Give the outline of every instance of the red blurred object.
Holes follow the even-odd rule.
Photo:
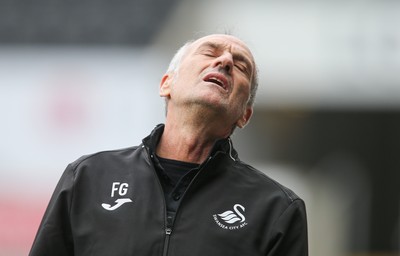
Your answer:
[[[48,199],[36,198],[23,199],[21,198],[16,199],[14,198],[5,198],[3,195],[0,199],[0,255],[27,255],[33,242],[34,238],[48,202]]]

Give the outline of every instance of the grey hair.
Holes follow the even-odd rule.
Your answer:
[[[251,83],[250,95],[249,97],[248,104],[249,106],[253,106],[255,102],[256,95],[258,87],[258,68],[255,62],[253,63],[254,67]]]
[[[183,57],[186,53],[189,48],[189,46],[196,40],[189,40],[191,41],[187,41],[184,45],[179,48],[171,60],[168,67],[167,72],[168,73],[176,73]],[[253,62],[254,68],[251,83],[250,95],[247,104],[252,107],[254,104],[257,91],[258,87],[258,69],[255,62]]]
[[[180,64],[183,57],[186,53],[189,47],[194,41],[195,40],[189,40],[191,41],[187,41],[184,45],[179,48],[171,60],[168,67],[167,72],[167,73],[176,72],[177,72],[178,69]]]

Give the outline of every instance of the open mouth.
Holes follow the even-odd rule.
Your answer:
[[[213,74],[208,74],[203,80],[206,82],[210,82],[215,84],[221,87],[225,90],[229,89],[228,88],[228,82],[226,78],[222,75],[221,74],[211,73]]]

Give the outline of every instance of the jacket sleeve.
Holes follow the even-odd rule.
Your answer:
[[[52,256],[56,255],[63,256],[70,256],[74,255],[73,250],[73,241],[69,215],[72,197],[74,174],[71,165],[69,165],[64,172],[55,189],[38,230],[30,252],[28,256]]]
[[[282,214],[276,222],[272,231],[272,238],[273,244],[271,249],[266,256],[308,256],[308,244],[307,223],[305,207],[304,202],[300,199],[294,200]]]

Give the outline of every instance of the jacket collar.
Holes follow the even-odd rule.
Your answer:
[[[218,153],[223,153],[228,155],[231,159],[235,161],[239,160],[238,158],[238,154],[234,148],[230,137],[226,138],[224,138],[217,141],[214,145],[211,151],[210,156],[211,157],[215,156]],[[150,154],[154,154],[157,145],[159,141],[164,130],[164,124],[158,124],[153,130],[150,134],[150,135],[143,139],[143,145],[145,145],[149,150]]]

